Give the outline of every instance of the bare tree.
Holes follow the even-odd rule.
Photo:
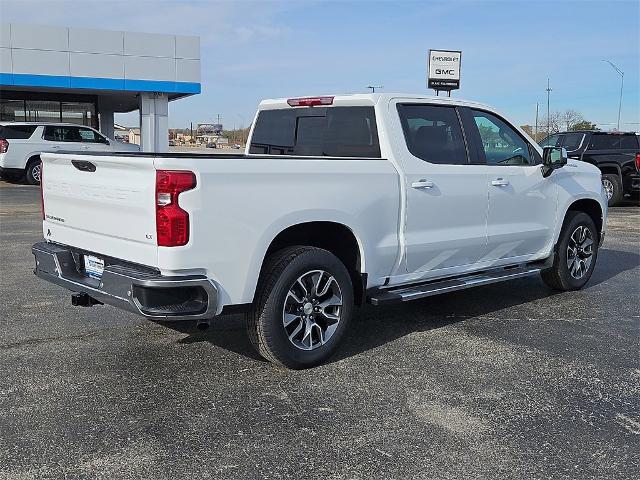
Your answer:
[[[547,116],[544,116],[539,126],[539,133],[540,131],[545,138],[547,133],[552,134],[559,132],[561,129],[562,121],[560,112],[552,112],[548,120],[548,126],[547,123]]]
[[[572,109],[570,109],[560,114],[560,120],[562,121],[562,125],[566,127],[566,131],[570,131],[574,125],[584,120],[584,117],[578,112]]]
[[[542,122],[539,126],[539,131],[544,132],[545,137],[547,131],[552,134],[562,131],[571,131],[574,125],[579,124],[584,121],[584,117],[578,112],[572,109],[569,109],[563,112],[552,112],[549,119],[549,125],[547,125],[547,116],[542,117]]]

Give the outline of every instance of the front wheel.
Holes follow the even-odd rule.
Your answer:
[[[354,304],[352,283],[346,267],[335,255],[323,249],[302,246],[287,248],[273,254],[267,260],[260,279],[253,308],[247,315],[247,330],[252,343],[260,355],[273,362],[294,369],[308,368],[322,363],[335,351],[351,319]]]
[[[588,215],[582,212],[569,211],[567,215],[555,251],[553,267],[541,272],[542,280],[553,289],[564,291],[577,290],[583,287],[590,278],[595,267],[598,251],[599,236],[594,222]]]

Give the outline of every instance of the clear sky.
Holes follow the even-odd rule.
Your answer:
[[[237,1],[0,0],[1,21],[196,35],[201,36],[202,72],[202,94],[170,104],[170,127],[186,127],[191,122],[212,122],[219,113],[226,128],[249,123],[261,98],[340,93],[365,92],[368,84],[382,85],[386,92],[426,93],[426,61],[429,48],[463,50],[461,88],[453,96],[481,101],[497,107],[518,124],[534,124],[536,102],[540,103],[541,116],[546,112],[546,80],[551,78],[551,110],[575,109],[606,130],[617,122],[620,76],[601,59],[611,60],[625,72],[622,130],[640,130],[640,1],[445,1],[257,1]],[[133,123],[137,116],[126,116],[124,123]]]

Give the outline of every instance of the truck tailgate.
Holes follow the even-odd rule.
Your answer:
[[[157,262],[157,253],[155,215],[155,170],[153,157],[95,155],[48,153],[43,155],[43,193],[45,217],[43,223],[43,233],[46,240],[76,247],[80,249],[145,265],[155,266]]]

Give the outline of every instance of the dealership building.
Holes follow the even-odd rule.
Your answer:
[[[92,126],[110,138],[114,138],[114,113],[140,111],[140,142],[143,151],[158,152],[166,151],[168,147],[168,102],[200,93],[200,41],[198,37],[190,36],[109,31],[79,28],[69,28],[1,23],[0,28],[0,121],[66,122]]]

